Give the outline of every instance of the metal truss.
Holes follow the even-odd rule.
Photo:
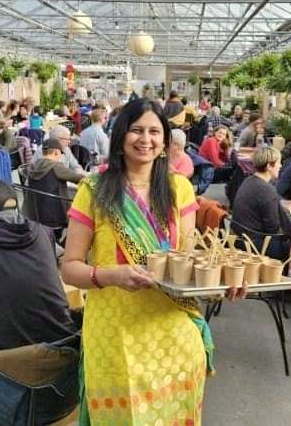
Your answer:
[[[153,0],[149,2],[141,0],[121,0],[117,1],[97,0],[0,0],[0,54],[25,57],[41,57],[62,62],[71,61],[82,64],[108,64],[159,65],[197,65],[212,67],[218,65],[231,65],[260,52],[274,50],[282,50],[288,47],[291,40],[291,13],[290,2],[286,0],[245,0],[241,1],[207,0],[175,0]],[[155,43],[154,51],[146,57],[138,57],[132,54],[128,47],[130,37],[142,30],[153,36]],[[79,8],[91,18],[93,27],[85,34],[69,36],[67,28],[67,19],[74,19],[73,14]]]

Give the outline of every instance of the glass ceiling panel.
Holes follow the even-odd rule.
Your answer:
[[[272,0],[246,0],[238,2],[221,0],[187,1],[153,0],[149,2],[139,0],[133,1],[125,0],[113,1],[101,0],[97,1],[87,0],[80,1],[72,0],[0,0],[0,50],[5,54],[50,58],[60,62],[71,60],[77,63],[92,64],[103,63],[162,64],[176,65],[193,64],[211,66],[235,63],[240,59],[267,50],[281,50],[289,46],[291,39],[291,10],[289,2]],[[135,57],[129,50],[128,43],[131,36],[141,30],[151,34],[155,41],[155,49],[148,57]],[[66,23],[78,7],[92,19],[92,28],[88,34],[81,34],[69,37]]]

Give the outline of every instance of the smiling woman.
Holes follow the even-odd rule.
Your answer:
[[[185,177],[168,173],[168,160],[165,150],[169,147],[170,131],[168,122],[159,106],[147,99],[139,99],[125,105],[117,119],[112,134],[108,170],[99,176],[92,176],[83,181],[69,213],[70,218],[65,255],[63,263],[63,278],[66,283],[89,289],[86,300],[83,334],[84,352],[84,374],[81,378],[81,387],[83,394],[80,424],[95,426],[103,424],[146,425],[201,424],[201,410],[206,369],[205,350],[196,320],[203,329],[206,325],[201,315],[194,306],[185,308],[177,301],[154,289],[152,275],[139,266],[145,264],[147,254],[157,250],[179,249],[180,242],[193,232],[195,225],[195,211],[198,206],[195,201],[193,187]],[[90,249],[92,266],[85,263]]]

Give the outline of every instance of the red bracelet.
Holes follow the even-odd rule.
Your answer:
[[[97,270],[97,266],[94,266],[91,271],[90,277],[91,279],[91,283],[96,287],[100,289],[103,288],[98,281],[96,274]]]

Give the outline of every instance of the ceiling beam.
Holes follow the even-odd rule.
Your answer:
[[[151,0],[151,3],[168,4],[174,4],[172,3],[181,4],[189,3],[196,4],[202,3],[211,4],[216,4],[220,3],[224,4],[258,4],[258,0],[240,0],[238,3],[238,0],[226,0],[228,1],[222,0]],[[132,4],[141,3],[148,3],[143,0],[98,0],[98,3],[134,3]],[[290,0],[270,0],[270,3],[275,3],[284,4],[282,3],[290,4]],[[89,3],[96,4],[96,0],[82,0],[82,3]],[[71,2],[75,2],[77,0],[66,0],[67,3]]]
[[[270,0],[262,0],[257,6],[254,10],[239,26],[234,32],[233,34],[215,56],[209,64],[211,67],[232,42],[240,33],[245,26],[252,20],[254,16],[256,16],[265,5],[269,3]],[[250,7],[248,7],[245,12],[244,15],[246,14]]]

